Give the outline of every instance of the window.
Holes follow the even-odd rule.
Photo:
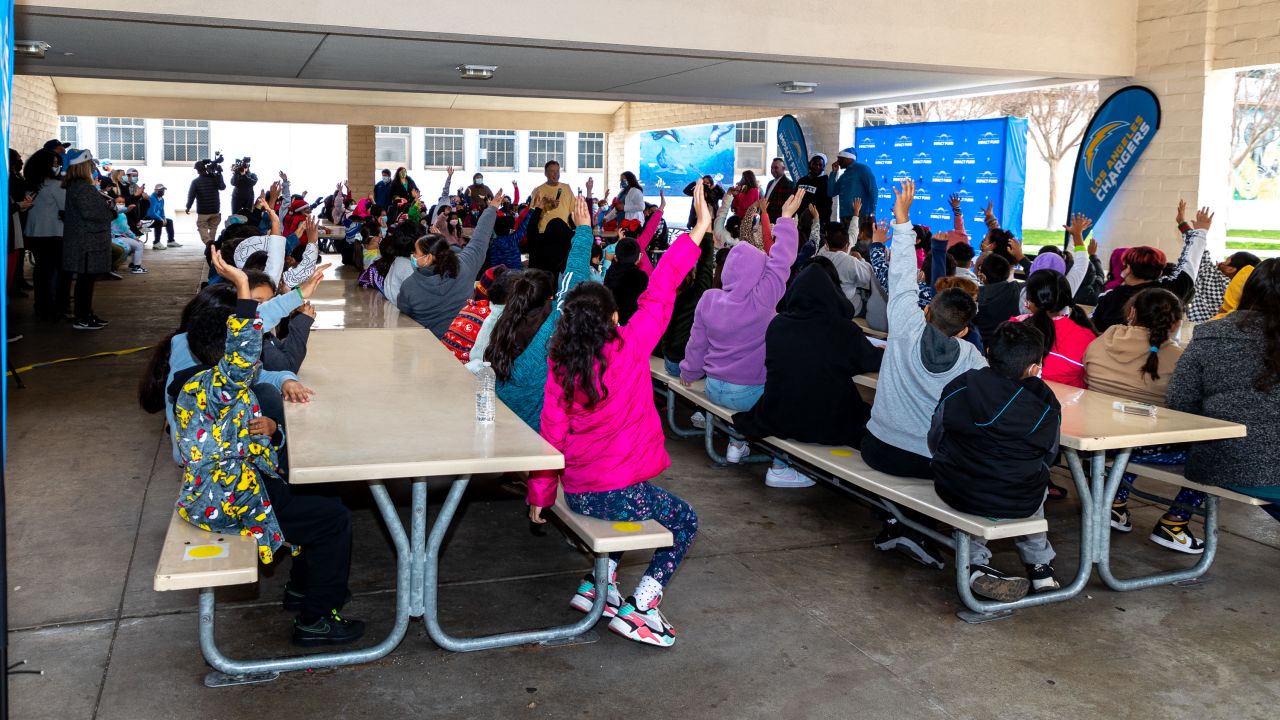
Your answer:
[[[894,115],[891,111],[889,106],[876,106],[863,109],[861,113],[862,117],[862,126],[883,126],[889,124],[894,119]]]
[[[736,143],[751,143],[766,144],[767,125],[765,120],[760,121],[742,122],[736,124]]]
[[[99,118],[97,125],[97,158],[115,161],[142,164],[146,164],[145,139],[145,121],[140,118]]]
[[[409,138],[410,128],[403,126],[375,126],[375,164],[380,167],[385,166],[397,167],[408,165],[409,151]]]
[[[516,134],[514,130],[481,130],[479,135],[480,159],[479,168],[486,169],[514,170],[516,166]]]
[[[530,131],[528,145],[528,165],[530,170],[542,170],[545,164],[551,161],[555,161],[563,166],[565,162],[565,136],[563,132],[538,131]]]
[[[763,176],[765,165],[767,130],[767,124],[765,120],[737,123],[735,130],[735,174],[739,175],[746,170],[750,170],[759,177]]]
[[[79,148],[78,131],[78,116],[59,116],[59,124],[58,135],[60,140],[70,143],[72,148]]]
[[[209,148],[209,122],[200,120],[163,120],[163,163],[168,164],[186,164],[210,157]]]
[[[604,171],[604,161],[605,141],[603,132],[581,132],[578,136],[578,170],[583,171]]]
[[[464,133],[463,129],[447,128],[426,128],[424,132],[424,149],[425,166],[429,168],[444,168],[448,167],[463,168],[465,159],[464,144]]]

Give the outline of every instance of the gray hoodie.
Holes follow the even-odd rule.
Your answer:
[[[460,268],[456,277],[446,277],[436,273],[433,267],[418,268],[400,287],[396,303],[401,312],[411,317],[438,337],[442,337],[474,291],[475,280],[487,256],[497,212],[495,208],[488,207],[478,219],[469,243],[457,253]]]

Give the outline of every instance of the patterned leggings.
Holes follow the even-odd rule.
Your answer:
[[[1163,445],[1136,449],[1129,460],[1134,463],[1156,465],[1177,465],[1186,464],[1186,445]],[[1205,503],[1205,493],[1183,487],[1176,497],[1168,512],[1169,517],[1185,522],[1192,516],[1194,509],[1200,508]],[[1131,485],[1136,476],[1125,472],[1122,483],[1112,503],[1117,506],[1126,504],[1129,498]]]
[[[648,482],[642,482],[620,489],[603,492],[565,493],[566,504],[574,511],[586,516],[615,521],[630,521],[655,520],[672,532],[674,543],[671,547],[656,551],[646,573],[665,587],[682,560],[698,531],[698,517],[686,501]],[[614,553],[616,560],[622,553]]]

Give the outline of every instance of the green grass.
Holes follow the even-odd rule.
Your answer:
[[[1228,237],[1248,238],[1280,241],[1280,230],[1260,230],[1238,229],[1232,229],[1227,232]]]
[[[1268,250],[1273,251],[1280,250],[1280,243],[1263,241],[1233,240],[1226,241],[1226,248],[1232,250]]]
[[[1064,237],[1064,232],[1056,230],[1044,230],[1024,229],[1022,240],[1026,252],[1031,253],[1040,247],[1051,244],[1061,247]]]
[[[1227,231],[1228,240],[1226,247],[1232,250],[1280,250],[1280,230],[1265,230],[1233,229]],[[1045,245],[1053,244],[1060,247],[1063,239],[1062,231],[1025,229],[1022,238],[1025,250],[1030,253]]]

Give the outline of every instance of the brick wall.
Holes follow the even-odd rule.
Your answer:
[[[1222,69],[1269,64],[1280,64],[1280,3],[1275,0],[1217,0],[1208,4],[1216,7],[1213,30],[1214,54],[1214,69]]]
[[[13,95],[9,145],[20,152],[24,159],[50,139],[57,136],[58,126],[58,96],[51,77],[15,75],[13,79]]]
[[[356,198],[363,198],[372,192],[376,173],[375,160],[375,127],[371,125],[348,125],[347,130],[347,178],[352,196]]]

